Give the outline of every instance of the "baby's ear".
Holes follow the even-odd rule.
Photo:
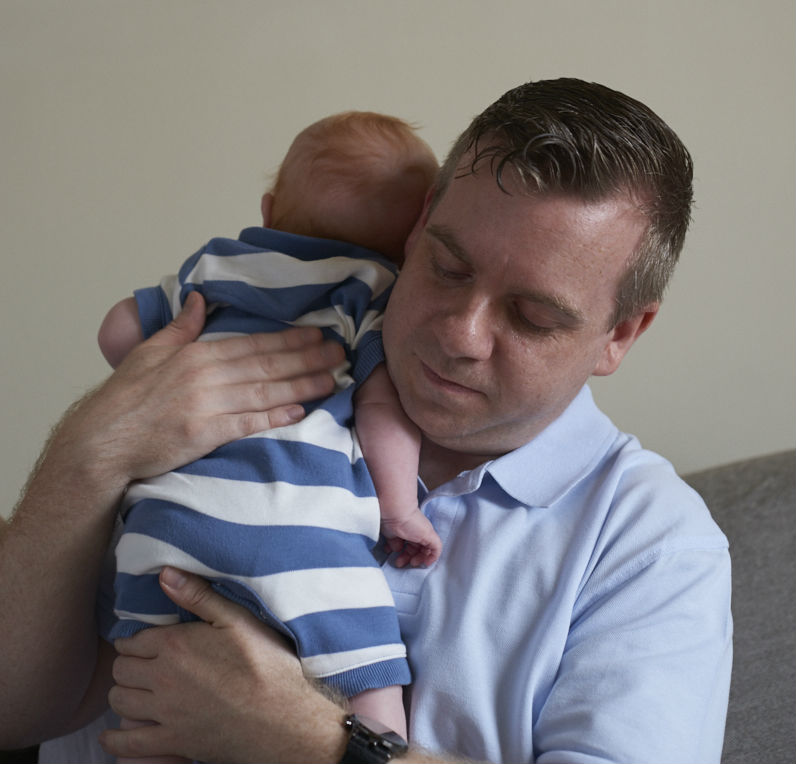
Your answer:
[[[261,210],[263,222],[263,227],[270,228],[272,211],[274,198],[273,194],[269,192],[266,192],[261,199]]]

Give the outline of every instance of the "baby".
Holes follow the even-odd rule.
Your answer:
[[[402,410],[385,368],[380,333],[382,314],[403,255],[404,242],[416,221],[439,166],[431,150],[402,119],[368,112],[347,112],[315,122],[296,137],[283,161],[272,189],[262,197],[263,227],[245,229],[238,239],[213,239],[184,263],[178,274],[117,304],[107,315],[98,334],[101,351],[115,367],[136,344],[169,322],[192,290],[201,291],[209,307],[203,338],[279,330],[292,326],[316,326],[345,347],[347,363],[336,372],[336,391],[328,398],[309,405],[303,421],[236,441],[177,471],[131,485],[120,509],[125,529],[117,546],[116,623],[108,638],[134,635],[139,629],[188,619],[161,592],[156,575],[165,564],[198,573],[213,581],[216,588],[292,639],[306,674],[346,694],[353,711],[378,720],[406,737],[401,685],[411,681],[391,594],[371,550],[382,532],[399,565],[431,565],[440,555],[442,543],[416,502],[420,434]]]

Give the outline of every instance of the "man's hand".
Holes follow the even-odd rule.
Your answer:
[[[208,762],[340,761],[347,738],[341,723],[346,712],[314,689],[304,677],[291,645],[241,607],[216,594],[203,579],[166,568],[161,575],[161,587],[175,603],[201,617],[204,622],[148,629],[129,639],[118,640],[113,675],[117,684],[108,695],[112,708],[124,718],[155,721],[154,725],[103,733],[101,742],[109,753],[119,756],[179,755]]]
[[[110,483],[150,477],[186,464],[235,439],[300,420],[304,413],[299,403],[327,395],[334,389],[329,370],[344,360],[343,349],[334,343],[324,342],[318,329],[296,329],[274,334],[260,334],[209,342],[194,342],[204,324],[205,306],[202,296],[192,292],[175,321],[135,348],[102,387],[82,402],[65,424],[72,442],[88,445],[102,462]]]

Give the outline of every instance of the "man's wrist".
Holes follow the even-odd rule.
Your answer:
[[[332,744],[330,761],[336,764],[342,761],[345,755],[348,744],[349,734],[345,727],[345,721],[347,714],[343,711],[337,720],[334,732],[334,736],[331,738]]]
[[[316,722],[307,728],[307,733],[292,752],[297,755],[296,761],[327,761],[333,764],[379,764],[393,760],[397,761],[408,751],[408,744],[396,733],[388,730],[377,722],[340,710],[332,722],[320,724]],[[312,732],[320,733],[316,738]]]
[[[338,705],[313,689],[310,696],[316,696],[307,703],[307,698],[296,697],[297,702],[287,713],[283,721],[269,728],[263,746],[251,752],[246,761],[279,761],[288,764],[292,762],[326,762],[330,764],[338,764],[345,753],[349,737],[344,725],[347,712]]]

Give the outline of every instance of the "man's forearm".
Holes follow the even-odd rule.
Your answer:
[[[70,410],[54,433],[9,524],[0,526],[0,737],[0,748],[17,746],[59,733],[85,705],[86,693],[97,693],[103,677],[96,677],[98,639],[93,613],[102,561],[111,535],[115,506],[130,481],[158,475],[185,464],[234,439],[294,421],[304,413],[296,403],[329,394],[334,382],[328,371],[342,361],[342,348],[324,341],[319,330],[295,330],[194,344],[206,317],[202,298],[194,291],[173,323],[136,348],[101,387]]]
[[[127,730],[106,730],[100,738],[107,752],[117,756],[153,756],[173,754],[209,762],[339,762],[345,751],[349,735],[343,723],[347,714],[339,700],[304,677],[297,657],[289,643],[255,618],[249,611],[221,596],[199,577],[167,569],[160,575],[163,590],[176,604],[198,616],[200,621],[141,631],[133,638],[116,641],[119,654],[113,673],[118,684],[108,695],[113,709],[124,718],[157,718],[160,724]],[[417,764],[447,761],[413,748],[400,761]]]
[[[0,644],[4,645],[0,658],[0,747],[20,746],[59,733],[80,705],[95,671],[98,639],[94,616],[94,605],[102,561],[112,529],[114,507],[125,486],[124,478],[111,476],[80,432],[80,418],[73,409],[56,429],[9,523],[0,527]]]

